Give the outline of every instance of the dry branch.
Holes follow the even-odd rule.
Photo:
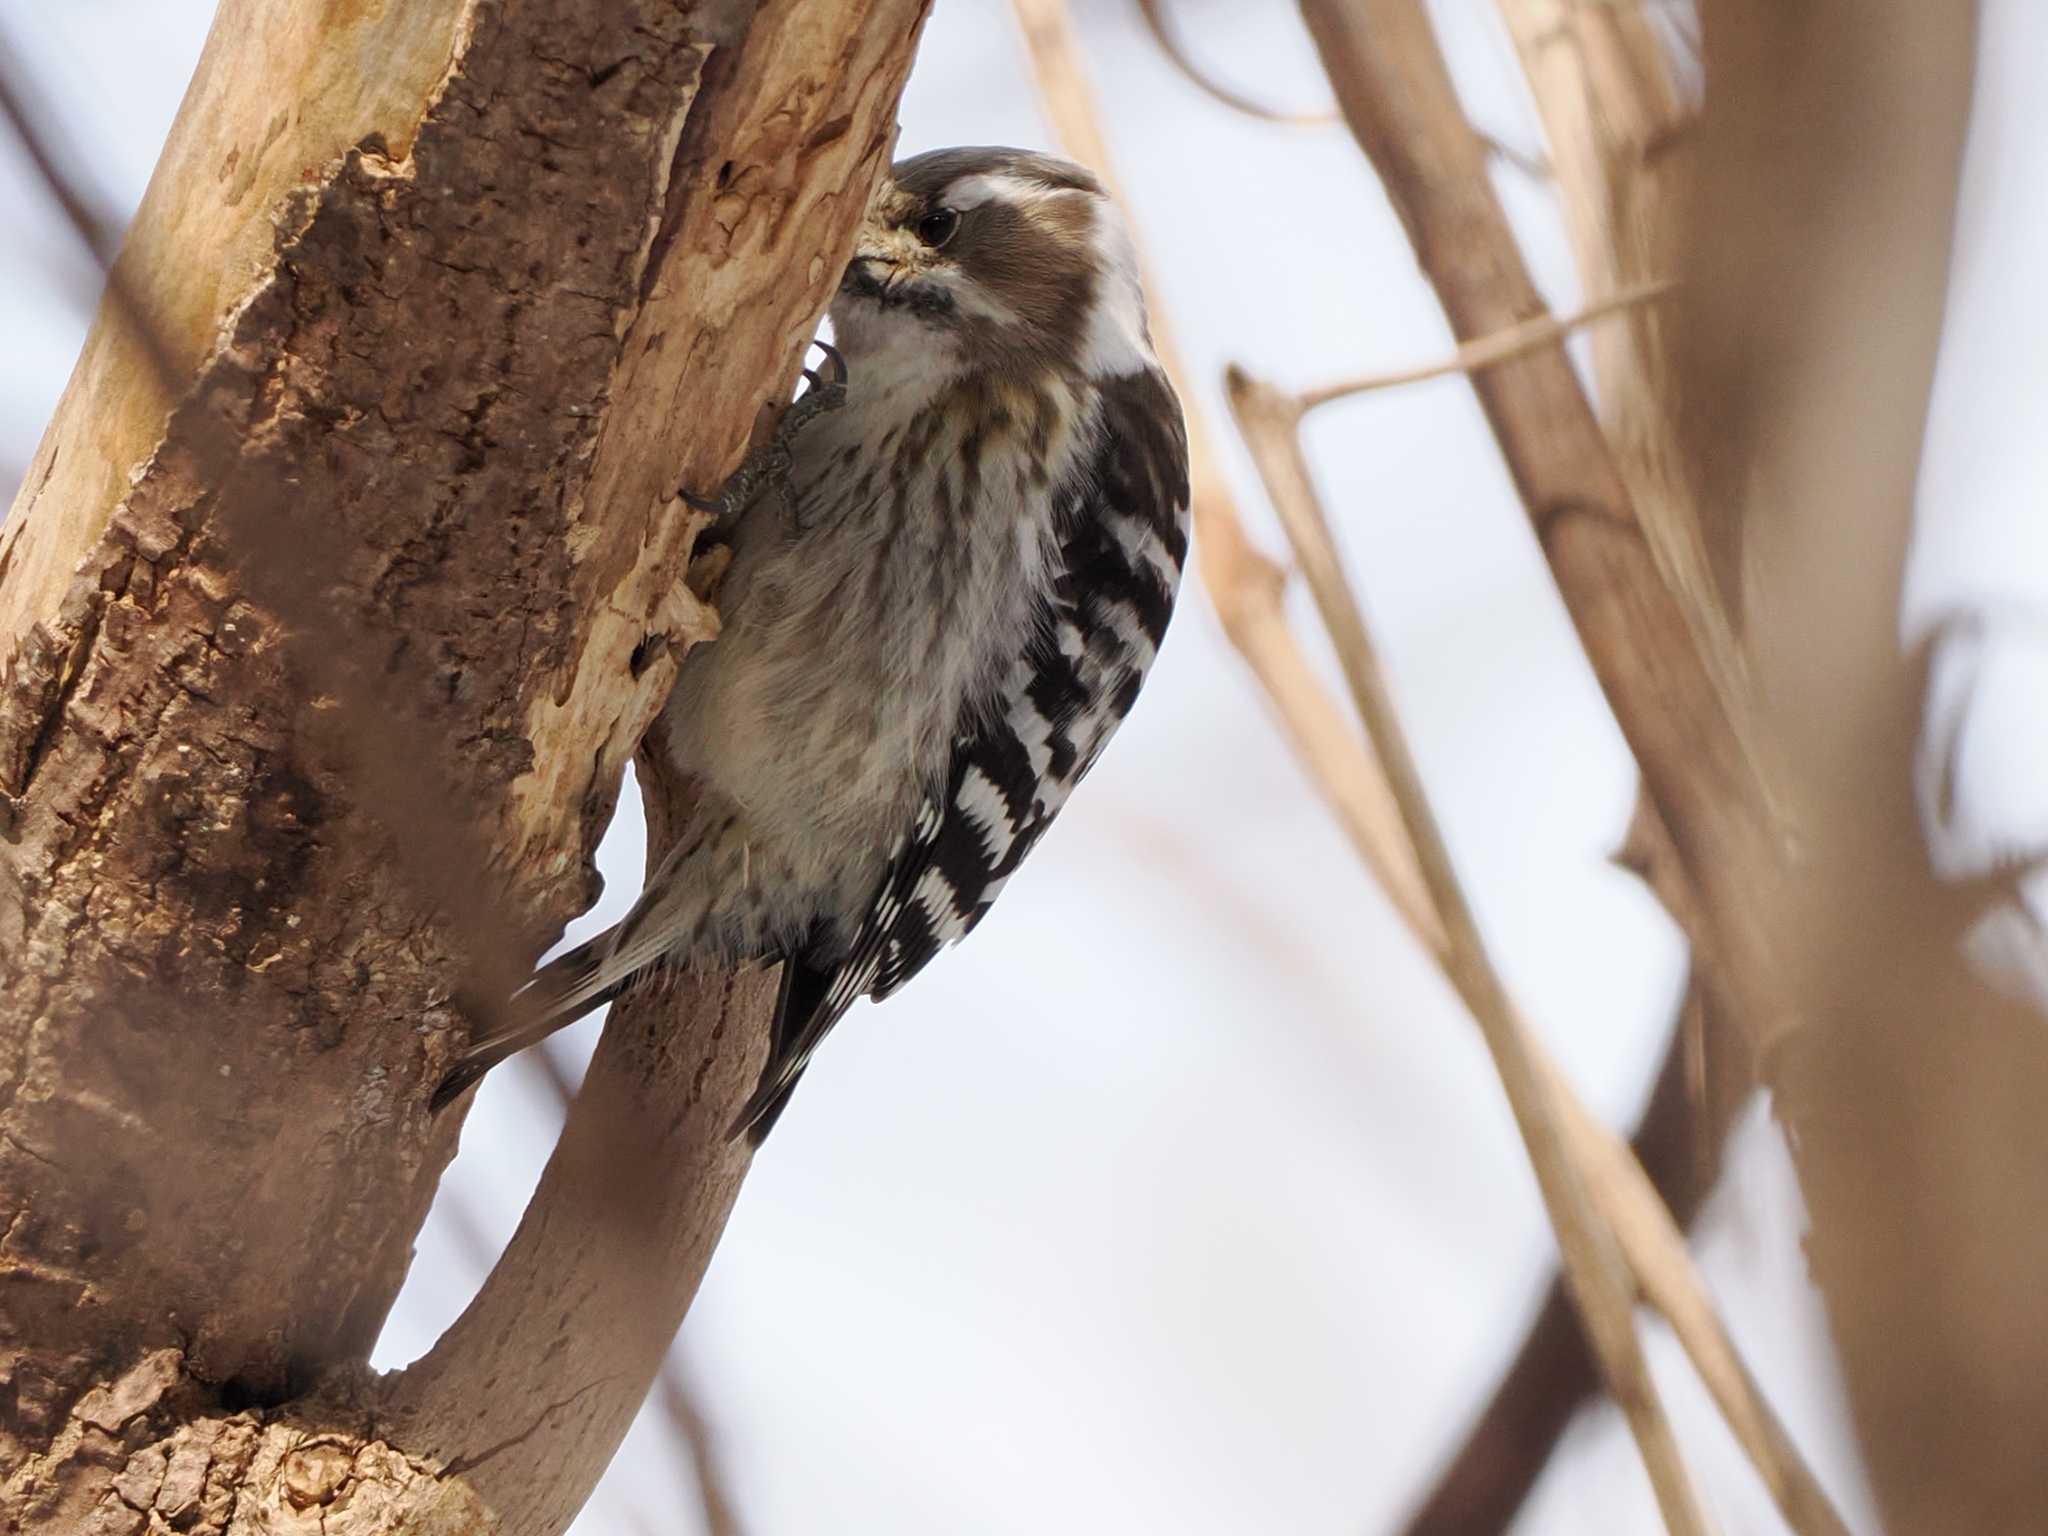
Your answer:
[[[1599,423],[1560,344],[1502,362],[1473,376],[1473,385],[1583,645],[1680,856],[1679,867],[1702,898],[1683,905],[1710,928],[1692,935],[1705,951],[1729,957],[1729,986],[1745,1028],[1764,1039],[1783,1026],[1780,997],[1771,986],[1773,935],[1752,918],[1758,884],[1778,878],[1780,849],[1765,772],[1737,718],[1741,708],[1701,660],[1691,625],[1670,592]],[[1417,0],[1303,0],[1302,8],[1348,121],[1377,171],[1461,344],[1509,330],[1546,313],[1486,172],[1484,148],[1464,117],[1430,22]]]
[[[1211,98],[1234,111],[1258,120],[1292,126],[1327,126],[1338,121],[1334,109],[1327,108],[1313,112],[1292,112],[1270,107],[1245,95],[1214,77],[1193,58],[1181,40],[1177,30],[1166,16],[1166,0],[1137,0],[1138,9],[1161,51],[1182,75]]]
[[[531,957],[589,892],[588,861],[626,758],[708,615],[677,594],[694,527],[671,510],[675,482],[714,483],[792,373],[886,151],[922,4],[909,0],[745,4],[702,18],[662,5],[420,0],[343,13],[226,0],[85,352],[0,540],[0,774],[10,816],[0,954],[0,1205],[10,1297],[0,1330],[10,1388],[0,1426],[0,1512],[23,1531],[125,1530],[169,1496],[147,1470],[200,1454],[214,1504],[174,1512],[181,1529],[217,1530],[238,1496],[334,1532],[487,1528],[548,1533],[566,1525],[632,1415],[721,1226],[743,1163],[715,1135],[743,1094],[766,994],[716,983],[624,1009],[513,1254],[433,1364],[384,1393],[343,1373],[309,1397],[316,1376],[361,1361],[395,1289],[454,1131],[423,1105],[468,1022],[448,1001],[458,982]],[[658,1179],[620,1181],[605,1116],[624,1131]],[[417,1444],[371,1443],[371,1421],[419,1428]],[[656,1253],[660,1279],[617,1271]]]
[[[1706,1305],[1670,1216],[1630,1154],[1585,1114],[1517,1019],[1491,970],[1424,800],[1363,627],[1320,517],[1298,446],[1299,409],[1289,404],[1279,431],[1262,439],[1290,451],[1260,460],[1288,482],[1275,497],[1331,629],[1371,739],[1391,756],[1398,823],[1377,815],[1346,819],[1373,869],[1392,872],[1388,892],[1481,1019],[1520,1122],[1611,1382],[1637,1434],[1668,1525],[1677,1532],[1707,1528],[1641,1355],[1631,1313],[1633,1286],[1641,1278],[1686,1321],[1686,1336],[1721,1389],[1732,1421],[1774,1486],[1805,1502],[1800,1531],[1839,1532],[1824,1498],[1754,1388]],[[1017,0],[1042,94],[1066,148],[1108,176],[1106,150],[1064,6],[1059,0]],[[1306,688],[1275,696],[1301,744],[1323,754],[1309,759],[1335,805],[1377,805],[1386,788],[1376,760],[1335,720],[1319,685],[1308,679]],[[1226,581],[1249,581],[1265,621],[1253,664],[1299,654],[1278,613],[1278,572],[1241,563],[1249,547],[1226,499],[1205,527],[1219,524],[1234,562],[1222,568]],[[1628,1233],[1637,1274],[1624,1273],[1609,1245],[1613,1228]],[[1579,1182],[1582,1170],[1599,1174],[1603,1209],[1596,1212]],[[1508,345],[1496,340],[1484,362],[1514,356],[1529,340],[1518,336]],[[1198,453],[1208,447],[1202,422],[1190,421]],[[1294,689],[1300,681],[1283,666],[1274,670]],[[1411,884],[1418,874],[1428,882],[1420,893]],[[1245,398],[1239,379],[1232,404]]]
[[[697,1495],[696,1516],[705,1536],[740,1536],[742,1527],[711,1426],[699,1404],[700,1394],[679,1354],[679,1345],[672,1342],[663,1359],[648,1402],[659,1407],[675,1458],[690,1465]],[[555,1036],[513,1060],[525,1064],[543,1082],[565,1120],[572,1111],[579,1090],[562,1061],[561,1036]],[[476,1263],[479,1274],[490,1268],[488,1253]]]
[[[1555,182],[1584,292],[1596,294],[1668,277],[1678,265],[1672,221],[1686,171],[1695,108],[1683,98],[1655,30],[1640,4],[1558,6],[1549,0],[1498,0],[1540,116],[1557,172]],[[1719,504],[1701,505],[1696,474],[1677,433],[1668,315],[1645,314],[1593,338],[1592,358],[1600,415],[1647,540],[1725,697],[1741,697],[1745,675],[1726,614],[1739,595],[1736,548],[1727,528],[1704,526]]]
[[[1575,331],[1607,317],[1623,313],[1670,294],[1673,286],[1667,282],[1649,282],[1609,294],[1566,316],[1539,315],[1496,334],[1461,345],[1450,357],[1431,364],[1376,372],[1304,390],[1288,402],[1299,416],[1320,406],[1362,394],[1458,374],[1471,374],[1560,342]],[[1275,410],[1284,402],[1276,397]]]
[[[1508,1531],[1574,1417],[1600,1389],[1599,1376],[1562,1276],[1553,1278],[1507,1370],[1455,1454],[1448,1460],[1404,1527],[1402,1536],[1475,1536]],[[1678,1226],[1688,1227],[1719,1174],[1720,1127],[1701,1123],[1700,1098],[1693,1089],[1687,1017],[1699,1007],[1697,990],[1690,993],[1629,1146]]]
[[[1710,100],[1701,131],[1699,191],[1680,243],[1733,233],[1691,252],[1683,350],[1690,424],[1753,554],[1748,560],[1753,663],[1784,760],[1803,853],[1797,877],[1768,916],[1801,939],[1786,978],[1806,1026],[1768,1065],[1810,1213],[1809,1253],[1842,1355],[1845,1381],[1888,1529],[1901,1534],[2032,1529],[2047,1506],[2048,1332],[2040,1324],[2048,1244],[2034,1215],[2048,1198],[2048,1148],[2039,1111],[2048,1094],[2048,1032],[2039,1009],[2001,996],[1972,975],[1955,941],[1969,905],[1935,879],[1918,822],[1912,774],[1924,694],[1922,660],[1899,646],[1899,602],[1914,522],[1920,450],[1947,289],[1957,181],[1977,46],[1975,6],[1827,1],[1790,12],[1748,0],[1710,0],[1701,8]]]
[[[1589,1119],[1573,1123],[1570,1093],[1523,1026],[1488,955],[1426,795],[1374,648],[1316,498],[1289,495],[1274,498],[1349,684],[1354,704],[1386,774],[1446,939],[1438,960],[1480,1028],[1513,1111],[1563,1256],[1565,1272],[1607,1384],[1636,1438],[1666,1526],[1676,1536],[1709,1529],[1647,1366],[1633,1320],[1634,1280],[1615,1249],[1611,1213],[1597,1209],[1585,1182],[1594,1171],[1580,1142],[1593,1133]]]
[[[1588,1229],[1621,1247],[1631,1285],[1666,1317],[1793,1530],[1804,1536],[1845,1536],[1845,1527],[1730,1342],[1698,1277],[1670,1211],[1631,1151],[1590,1115],[1527,1025],[1514,1013],[1485,955],[1426,805],[1364,623],[1300,449],[1298,412],[1291,401],[1234,374],[1230,396],[1242,431],[1311,587],[1373,744],[1404,813],[1407,846],[1417,850],[1434,911],[1449,916],[1431,950],[1481,1026],[1510,1097],[1539,1090],[1533,1106],[1514,1105],[1566,1259],[1566,1273],[1613,1392],[1630,1419],[1671,1530],[1696,1521],[1661,1411],[1639,1361],[1627,1305],[1613,1296],[1586,1288]],[[1313,764],[1322,776],[1358,771],[1347,756]],[[1556,1117],[1531,1136],[1529,1124],[1537,1114]],[[1564,1165],[1546,1182],[1542,1158]],[[1560,1190],[1580,1206],[1561,1210]],[[1388,852],[1375,862],[1395,865],[1399,855]],[[1430,930],[1416,928],[1416,937],[1429,945]]]

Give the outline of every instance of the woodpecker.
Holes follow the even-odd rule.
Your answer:
[[[782,959],[769,1060],[732,1133],[764,1137],[822,1038],[858,998],[886,998],[978,923],[1130,710],[1168,626],[1188,542],[1187,448],[1180,406],[1152,349],[1131,240],[1120,213],[1088,170],[1046,155],[997,146],[928,152],[896,164],[872,200],[829,315],[838,353],[791,410],[766,459],[745,465],[721,498],[733,518],[719,638],[688,653],[647,744],[700,790],[688,823],[624,920],[546,966],[511,1001],[504,1026],[472,1043],[435,1098],[447,1103],[493,1064],[615,996],[637,975],[662,963]]]

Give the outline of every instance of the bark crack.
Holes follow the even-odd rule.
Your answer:
[[[565,1397],[543,1407],[531,1424],[524,1429],[500,1440],[471,1455],[457,1457],[443,1468],[441,1475],[448,1478],[462,1477],[506,1451],[527,1441],[544,1426],[552,1416],[567,1408],[598,1387],[616,1378],[608,1375],[596,1378]]]

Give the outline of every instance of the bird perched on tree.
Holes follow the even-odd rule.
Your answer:
[[[783,958],[768,1065],[733,1130],[764,1136],[821,1038],[859,996],[887,997],[978,922],[1131,708],[1170,618],[1187,543],[1187,450],[1179,405],[1151,347],[1131,242],[1120,214],[1089,171],[1055,158],[1007,148],[955,148],[899,162],[870,206],[830,316],[841,359],[788,413],[775,442],[730,481],[718,505],[734,517],[719,639],[689,653],[648,744],[700,788],[688,825],[619,925],[549,964],[512,1000],[512,1023],[473,1043],[436,1098],[445,1103],[493,1064],[611,998],[637,973],[667,960]]]

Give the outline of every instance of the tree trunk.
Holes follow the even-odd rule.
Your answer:
[[[571,1520],[625,1430],[713,1247],[746,1162],[720,1135],[759,1058],[766,979],[702,978],[618,1009],[587,1090],[512,1251],[468,1315],[419,1368],[379,1382],[362,1370],[457,1132],[425,1102],[478,1016],[594,893],[592,857],[625,765],[688,645],[715,633],[715,616],[681,584],[698,524],[673,491],[714,485],[738,461],[761,406],[783,397],[892,142],[893,114],[927,0],[405,0],[296,6],[225,0],[94,329],[0,542],[0,1179],[0,1526],[27,1531],[559,1531]],[[653,781],[655,826],[685,788]]]

